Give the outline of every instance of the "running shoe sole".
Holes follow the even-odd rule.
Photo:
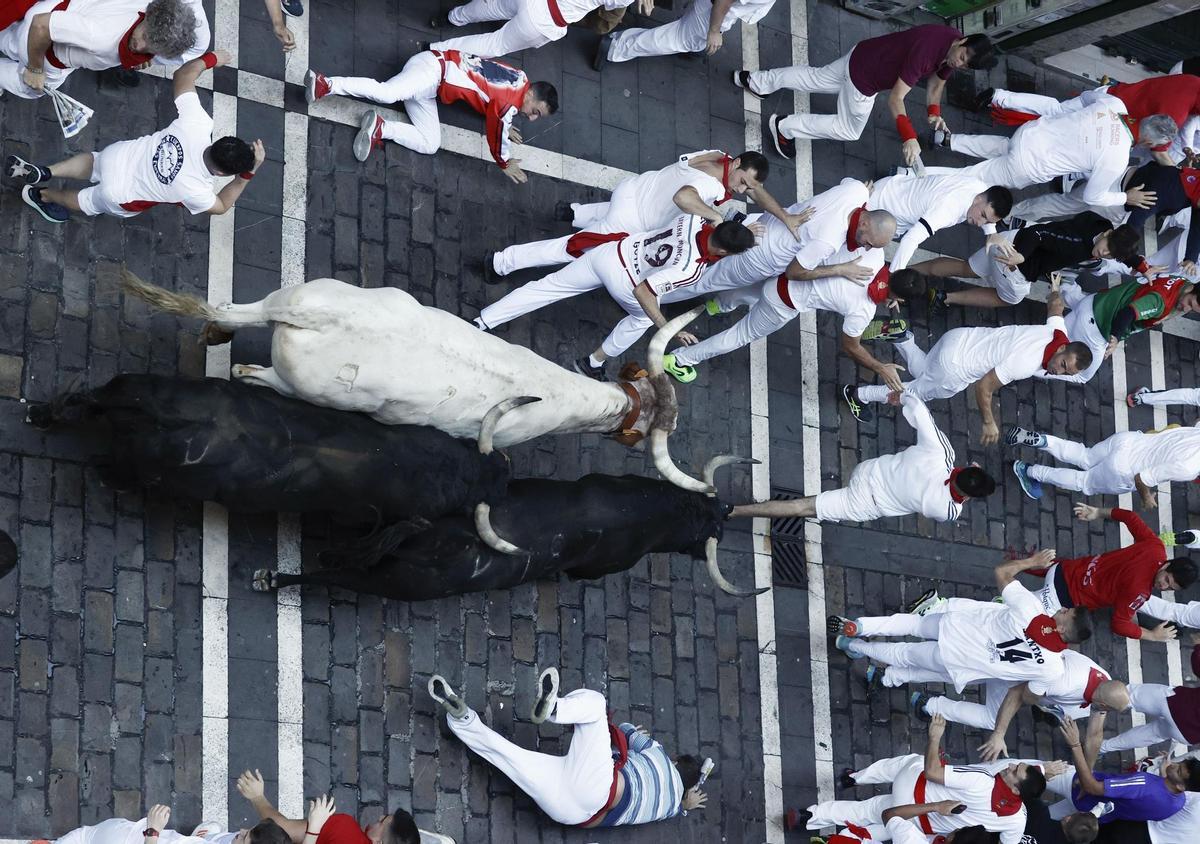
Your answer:
[[[778,129],[779,116],[773,113],[768,120],[768,127],[775,147],[779,155],[784,158],[790,160],[795,158],[795,150],[794,141],[790,146],[790,151],[781,140],[781,136]]]
[[[533,723],[538,724],[542,723],[550,717],[555,705],[559,688],[559,673],[555,667],[546,668],[539,676],[538,683],[539,696],[534,705],[531,716]]]
[[[353,143],[353,153],[356,159],[364,163],[369,156],[374,144],[374,130],[380,115],[373,109],[364,113],[360,120],[360,127]]]
[[[748,72],[741,70],[732,71],[732,81],[735,86],[760,100],[764,100],[767,96],[754,91],[749,84]],[[740,78],[742,73],[747,73],[747,80],[744,85]]]

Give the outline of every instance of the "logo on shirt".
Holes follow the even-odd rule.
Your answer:
[[[182,144],[174,135],[168,134],[161,139],[152,160],[152,164],[155,175],[159,182],[164,185],[170,185],[183,167],[184,153]]]
[[[1088,587],[1092,587],[1094,580],[1094,576],[1100,560],[1100,556],[1095,556],[1088,561],[1082,581],[1083,586]]]

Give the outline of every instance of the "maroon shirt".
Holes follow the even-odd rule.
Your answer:
[[[962,33],[954,27],[929,24],[861,41],[852,49],[849,62],[849,74],[852,82],[862,94],[870,96],[892,89],[897,81],[902,81],[914,88],[919,81],[934,72],[942,79],[948,79],[954,70],[943,63],[953,42],[962,38]]]
[[[1174,689],[1173,693],[1167,700],[1168,708],[1172,719],[1182,735],[1186,738],[1189,744],[1200,743],[1200,687],[1179,686]],[[1200,677],[1200,645],[1192,648],[1191,667],[1193,673]]]

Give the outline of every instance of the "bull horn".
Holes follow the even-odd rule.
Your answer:
[[[710,537],[705,544],[707,569],[710,577],[721,590],[736,597],[750,597],[759,595],[769,590],[770,586],[749,590],[742,590],[736,587],[724,577],[720,570],[717,558],[717,552],[718,540],[714,537]]]
[[[718,469],[726,465],[739,464],[749,464],[758,465],[762,462],[756,459],[729,454],[717,455],[710,459],[703,469],[703,476],[704,480],[710,487],[714,487],[715,474]]]
[[[493,441],[495,430],[502,416],[514,408],[535,402],[541,401],[541,397],[527,396],[522,396],[505,400],[492,407],[486,414],[481,423],[478,441],[479,452],[484,455],[490,455],[493,450]]]
[[[667,345],[672,338],[687,325],[701,315],[704,311],[704,306],[700,305],[672,319],[656,332],[649,344],[647,370],[651,376],[664,374],[663,359]]]
[[[654,427],[650,433],[650,439],[651,451],[655,467],[664,478],[673,484],[686,490],[703,493],[709,493],[714,492],[713,487],[690,476],[677,467],[670,455],[667,441],[668,435],[667,431],[660,427]]]
[[[490,505],[480,502],[475,508],[475,525],[476,531],[481,540],[495,551],[510,555],[519,555],[527,553],[522,549],[499,536],[490,523]]]

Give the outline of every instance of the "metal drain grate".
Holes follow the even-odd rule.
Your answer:
[[[804,544],[804,519],[799,517],[772,519],[771,532],[773,583],[778,586],[807,589],[807,565]],[[772,488],[772,500],[795,500],[802,497],[799,492],[782,488]]]

